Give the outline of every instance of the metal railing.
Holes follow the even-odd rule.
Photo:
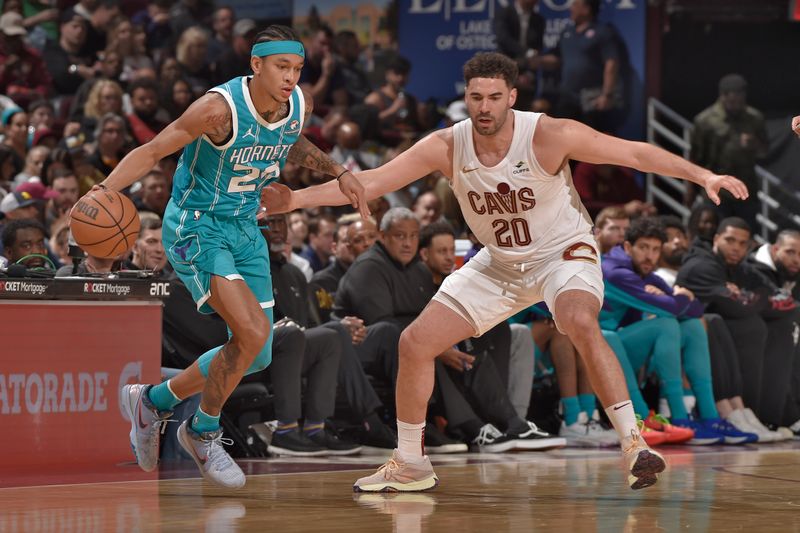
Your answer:
[[[760,166],[756,166],[756,173],[761,182],[759,190],[755,192],[761,203],[761,212],[756,216],[761,228],[760,233],[753,236],[760,242],[767,242],[782,226],[791,225],[800,227],[800,193],[788,190],[777,176]],[[650,97],[647,109],[647,141],[689,159],[692,123],[658,100]],[[683,204],[683,198],[688,184],[684,181],[648,172],[646,179],[647,185],[646,198],[648,202],[659,201],[687,222],[691,210]]]

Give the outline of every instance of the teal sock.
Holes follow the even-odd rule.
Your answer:
[[[319,422],[307,420],[304,424],[303,430],[306,435],[313,435],[323,430],[324,428],[324,421]]]
[[[590,419],[597,408],[596,405],[596,398],[594,394],[579,394],[578,398],[580,405],[580,409],[587,414]]]
[[[205,413],[199,406],[192,420],[191,425],[192,430],[200,434],[208,432],[213,432],[218,430],[220,426],[219,424],[220,416],[212,416]]]
[[[148,390],[147,396],[154,407],[160,411],[168,411],[173,409],[181,400],[172,391],[169,386],[169,380],[153,386]]]
[[[563,413],[564,421],[567,426],[571,425],[577,422],[581,409],[578,396],[574,396],[572,397],[562,397],[561,401],[563,408]]]

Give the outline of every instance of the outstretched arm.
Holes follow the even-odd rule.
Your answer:
[[[107,188],[118,191],[128,187],[156,165],[160,160],[182,148],[204,133],[214,138],[224,139],[229,133],[231,128],[231,111],[223,97],[215,93],[208,93],[196,101],[177,119],[169,125],[152,140],[128,153],[106,179],[101,183]]]
[[[346,200],[366,218],[370,214],[364,194],[364,186],[353,176],[351,172],[335,161],[326,153],[319,149],[302,134],[290,149],[287,159],[301,166],[327,174],[337,178],[334,182]],[[305,119],[309,118],[313,111],[313,97],[304,91],[305,109]]]
[[[548,172],[556,172],[571,159],[599,164],[614,164],[633,168],[642,171],[680,178],[697,184],[705,188],[709,197],[715,204],[719,204],[719,189],[726,189],[737,199],[746,199],[748,195],[747,187],[735,177],[717,175],[684,159],[653,145],[647,143],[629,141],[603,134],[585,125],[575,121],[542,117],[534,135],[533,148],[538,160]]]
[[[365,197],[367,201],[399,189],[412,182],[434,171],[439,171],[448,176],[452,175],[452,132],[447,129],[429,135],[391,161],[375,169],[359,172],[357,177],[365,188]],[[262,203],[272,214],[286,212],[301,208],[309,208],[327,205],[343,205],[349,201],[338,188],[336,182],[330,182],[297,191],[290,191],[287,187],[277,184],[265,188],[262,194]]]

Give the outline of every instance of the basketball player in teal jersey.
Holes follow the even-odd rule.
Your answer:
[[[141,177],[161,159],[184,147],[163,221],[163,241],[171,264],[192,294],[201,313],[217,312],[227,323],[231,336],[227,343],[204,354],[181,374],[159,385],[126,385],[120,392],[120,400],[131,421],[130,442],[140,467],[148,472],[158,466],[159,434],[177,402],[202,390],[201,405],[192,420],[182,422],[177,433],[182,447],[192,456],[206,479],[224,487],[237,488],[245,484],[245,475],[224,450],[219,422],[220,409],[243,375],[263,370],[271,361],[273,301],[268,252],[256,220],[262,187],[277,179],[286,160],[337,177],[341,191],[364,216],[368,214],[363,188],[357,179],[300,134],[305,118],[311,114],[312,100],[297,87],[305,52],[297,34],[289,27],[274,25],[257,35],[250,59],[254,76],[236,78],[213,89],[191,105],[184,114],[150,142],[130,152],[100,186],[120,191]]]

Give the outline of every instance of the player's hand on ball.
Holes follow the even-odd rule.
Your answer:
[[[358,210],[362,218],[366,219],[371,215],[367,203],[365,189],[361,183],[352,173],[348,171],[338,178],[340,191],[349,199],[354,209]]]
[[[261,206],[267,210],[259,213],[260,218],[262,213],[277,214],[290,212],[296,209],[293,200],[293,193],[291,189],[285,185],[278,183],[273,183],[263,189],[261,193]]]
[[[747,199],[749,195],[746,185],[738,179],[732,176],[711,174],[711,176],[707,178],[704,186],[709,199],[716,205],[720,205],[719,191],[724,189],[731,193],[736,199],[743,200]]]

